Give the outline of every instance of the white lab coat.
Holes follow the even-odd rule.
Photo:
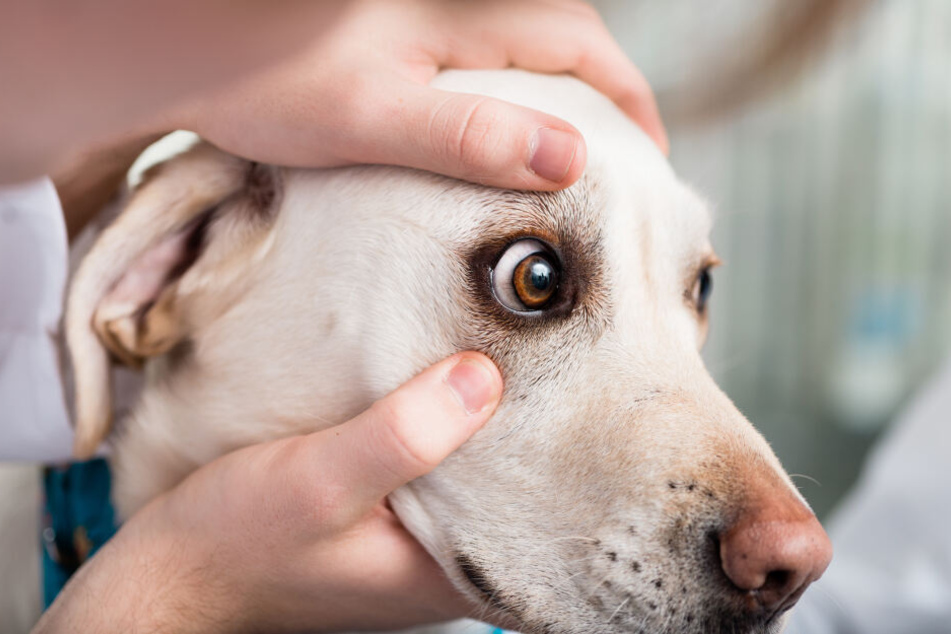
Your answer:
[[[0,187],[0,461],[56,461],[69,459],[72,435],[65,404],[56,341],[67,274],[68,241],[60,203],[52,182],[44,178],[26,184]]]
[[[951,634],[951,362],[904,413],[874,451],[859,482],[828,525],[836,553],[824,577],[806,592],[794,613],[786,634]]]

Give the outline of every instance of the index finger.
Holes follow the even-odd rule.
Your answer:
[[[454,46],[447,48],[445,64],[452,67],[469,68],[498,64],[493,53],[501,46],[506,52],[509,63],[525,70],[546,73],[569,73],[584,81],[612,100],[634,120],[666,155],[669,151],[669,140],[660,116],[655,96],[645,77],[618,45],[596,12],[579,2],[570,9],[553,10],[548,4],[511,7],[504,19],[486,26],[485,21],[493,18],[472,11],[469,29],[478,29],[481,36],[453,41]]]

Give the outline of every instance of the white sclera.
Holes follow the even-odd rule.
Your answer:
[[[550,250],[541,242],[534,239],[526,238],[513,243],[502,255],[492,272],[491,280],[494,295],[501,304],[510,310],[517,312],[529,312],[530,310],[518,297],[513,282],[515,271],[519,264],[528,257],[535,254],[542,254],[546,259],[550,259]]]

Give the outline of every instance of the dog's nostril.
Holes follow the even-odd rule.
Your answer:
[[[792,575],[791,571],[785,570],[776,570],[768,573],[766,577],[766,581],[760,589],[761,592],[768,591],[776,591],[780,590],[788,585]]]
[[[723,571],[736,588],[755,600],[747,604],[751,610],[762,610],[771,615],[791,608],[809,585],[821,576],[831,559],[831,544],[821,526],[811,513],[797,517],[777,517],[770,513],[755,513],[742,519],[719,537],[719,553]]]
[[[797,580],[793,572],[788,570],[775,570],[768,573],[762,586],[754,591],[754,595],[757,600],[765,609],[771,613],[781,609],[786,609],[792,605],[809,582],[801,579]]]

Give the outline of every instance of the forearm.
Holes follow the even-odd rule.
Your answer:
[[[132,522],[124,528],[74,575],[34,629],[34,634],[70,633],[123,634],[130,632],[164,632],[213,634],[218,632],[242,630],[235,622],[237,610],[218,610],[220,602],[212,580],[203,578],[203,570],[208,569],[208,562],[196,557],[186,545],[154,529],[163,523],[152,515],[151,522]]]
[[[266,2],[262,0],[168,0],[152,3],[106,0],[65,5],[46,2],[17,2],[0,0],[0,84],[5,89],[0,105],[0,183],[21,182],[54,170],[66,153],[140,124],[169,108],[278,62],[321,35],[348,4],[345,0],[285,0]]]
[[[77,154],[62,167],[51,175],[62,205],[69,238],[73,240],[87,224],[117,192],[126,174],[138,156],[150,145],[166,133],[157,131],[152,133],[141,133],[127,136],[106,145],[93,148]]]

